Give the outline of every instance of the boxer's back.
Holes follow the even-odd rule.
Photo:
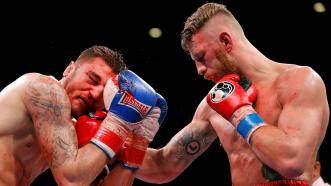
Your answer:
[[[38,143],[34,133],[34,126],[22,100],[23,93],[29,80],[33,74],[29,74],[21,77],[3,89],[0,94],[0,114],[1,112],[0,121],[0,185],[27,185],[31,184],[32,180],[47,168],[46,163],[40,151]]]

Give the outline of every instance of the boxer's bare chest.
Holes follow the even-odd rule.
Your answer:
[[[240,185],[243,183],[252,183],[259,182],[263,181],[262,173],[261,171],[262,163],[258,159],[254,153],[244,139],[238,133],[234,127],[229,127],[230,123],[226,124],[223,124],[223,131],[219,137],[222,145],[227,153],[231,169],[231,173],[233,182],[239,183],[233,185]],[[258,90],[258,96],[256,102],[254,103],[254,107],[257,112],[263,119],[266,123],[273,125],[277,125],[278,119],[280,115],[282,107],[281,107],[277,93],[273,85],[269,86],[264,86],[263,85],[264,89]]]
[[[37,137],[36,137],[34,125],[28,114],[24,108],[20,105],[21,103],[15,101],[7,102],[3,102],[7,107],[2,107],[0,110],[8,114],[1,118],[1,124],[3,124],[1,130],[1,136],[0,140],[1,146],[1,150],[4,150],[7,154],[1,157],[3,161],[7,161],[7,164],[2,164],[3,168],[15,175],[20,182],[24,183],[28,183],[36,177],[47,168],[47,164],[44,158],[40,149]],[[15,104],[10,104],[11,102],[15,102]],[[18,168],[15,168],[11,165],[14,165]],[[7,158],[9,157],[15,157],[13,158]]]
[[[276,90],[274,85],[269,85],[271,86],[264,88],[266,89],[259,89],[259,91],[257,99],[254,105],[254,108],[258,114],[262,117],[264,121],[270,125],[272,125],[276,126],[282,109],[282,105],[280,103],[279,98],[278,91]]]
[[[15,139],[14,148],[16,149],[15,152],[15,157],[17,157],[17,161],[21,164],[22,168],[24,171],[24,175],[28,180],[32,180],[36,177],[48,167],[45,159],[43,155],[42,154],[35,132],[32,121],[28,121],[24,126],[25,130],[23,130],[17,133],[20,137]]]
[[[275,86],[271,84],[272,85],[266,86],[262,89],[258,89],[258,95],[256,100],[253,106],[257,113],[262,117],[264,121],[270,125],[276,126],[281,112],[282,111],[282,107],[279,101],[277,90],[273,90]],[[218,122],[221,120],[214,119],[214,121],[219,123],[217,125],[223,127],[218,131],[222,131],[219,136],[223,146],[226,148],[229,148],[229,151],[232,151],[234,147],[238,146],[238,149],[245,148],[249,148],[246,143],[243,139],[237,132],[235,128],[230,123]]]

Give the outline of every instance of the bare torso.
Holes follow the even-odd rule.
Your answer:
[[[252,147],[239,135],[233,125],[227,121],[207,104],[206,99],[202,100],[197,109],[191,122],[175,135],[166,146],[160,149],[149,149],[145,157],[143,166],[137,173],[137,177],[145,181],[156,183],[163,183],[172,181],[179,175],[200,155],[211,145],[214,140],[218,137],[222,146],[227,153],[231,171],[232,185],[237,186],[251,186],[268,181],[262,171],[264,164],[271,167],[289,178],[311,181],[307,173],[315,161],[318,150],[324,138],[329,118],[329,109],[325,86],[321,78],[311,68],[285,64],[273,63],[270,73],[266,73],[257,80],[253,81],[258,92],[257,98],[253,107],[267,125],[256,130],[251,137]]]
[[[226,152],[227,153],[231,169],[232,182],[234,186],[245,186],[258,184],[265,181],[262,174],[261,167],[262,169],[262,164],[243,138],[238,134],[233,126],[225,120],[208,106],[207,102],[204,99],[199,106],[196,116],[199,120],[208,120],[216,131],[222,145]],[[278,87],[286,87],[291,88],[293,83],[303,83],[290,80],[292,79],[287,79],[287,81],[283,81],[286,72],[291,66],[283,65],[285,66],[281,66],[279,75],[266,80],[256,85],[258,92],[258,96],[254,108],[264,120],[268,124],[276,126],[278,125],[278,120],[282,111],[282,106],[279,100],[280,95],[286,94],[285,90]],[[318,143],[311,159],[314,160],[317,151],[324,137],[328,121],[329,115],[328,106],[326,101],[324,109],[321,132],[320,134],[315,134],[320,136]],[[303,175],[297,179],[307,179]]]
[[[232,184],[235,186],[255,185],[253,184],[264,182],[264,179],[261,172],[262,164],[257,158],[244,139],[237,133],[235,129],[231,124],[227,122],[217,113],[209,107],[206,101],[202,101],[199,107],[204,115],[210,122],[216,130],[221,144],[228,156],[231,172],[231,176]]]
[[[0,113],[2,113],[0,120],[0,185],[29,185],[40,174],[48,168],[47,164],[41,153],[35,134],[34,126],[22,100],[22,95],[25,87],[24,78],[20,78],[1,91],[0,96]]]

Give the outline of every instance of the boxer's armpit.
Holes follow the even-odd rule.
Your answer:
[[[52,166],[56,167],[61,165],[70,158],[75,157],[77,152],[77,140],[75,136],[76,134],[73,126],[71,122],[71,114],[70,103],[68,98],[64,91],[56,81],[45,76],[41,76],[29,82],[24,93],[24,102],[34,124],[35,132],[44,155]]]

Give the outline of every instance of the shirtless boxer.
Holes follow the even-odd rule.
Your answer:
[[[170,140],[166,146],[160,149],[149,149],[142,168],[138,173],[137,177],[145,182],[161,183],[168,182],[174,179],[189,166],[191,162],[207,149],[210,144],[218,137],[222,146],[227,154],[230,165],[232,182],[234,186],[249,186],[263,184],[272,185],[285,184],[309,185],[301,176],[316,158],[317,152],[324,138],[329,120],[329,108],[327,99],[326,88],[320,76],[311,67],[288,64],[282,64],[269,59],[254,47],[245,36],[241,26],[230,12],[222,4],[212,3],[206,3],[187,19],[181,35],[183,49],[190,54],[195,63],[198,74],[220,85],[219,80],[226,75],[234,73],[248,78],[255,86],[248,92],[243,91],[238,82],[240,77],[231,82],[235,89],[241,91],[235,99],[231,99],[232,93],[227,99],[234,100],[220,106],[216,103],[210,105],[214,108],[210,108],[205,97],[200,103],[191,122]],[[199,148],[193,153],[188,153],[185,149],[193,145]],[[241,127],[236,128],[241,121],[244,123]],[[209,94],[214,93],[215,86]],[[291,179],[291,181],[284,181],[284,179]],[[246,93],[252,98],[248,99]],[[241,103],[241,98],[246,101]],[[223,79],[226,83],[229,79]],[[254,114],[254,118],[250,114]]]
[[[52,77],[36,73],[25,74],[3,89],[0,94],[0,112],[4,114],[0,119],[0,185],[30,185],[35,178],[49,167],[58,185],[89,185],[101,171],[106,163],[116,155],[120,154],[122,146],[131,135],[137,135],[146,140],[140,144],[146,147],[157,131],[162,105],[157,105],[160,101],[164,104],[162,97],[154,91],[154,89],[132,72],[127,70],[120,54],[103,46],[94,46],[83,51],[79,57],[66,68],[63,74],[63,78],[59,81]],[[80,116],[88,110],[100,110],[106,108],[108,112],[107,116],[101,124],[95,136],[91,136],[91,142],[78,149],[76,134],[72,118]],[[135,166],[136,161],[132,163],[129,152],[123,162]],[[125,99],[118,102],[121,97],[129,99],[126,103]],[[146,126],[154,130],[145,130]],[[120,185],[113,181],[112,185]],[[119,183],[123,181],[118,179]],[[148,134],[142,132],[149,132]]]

